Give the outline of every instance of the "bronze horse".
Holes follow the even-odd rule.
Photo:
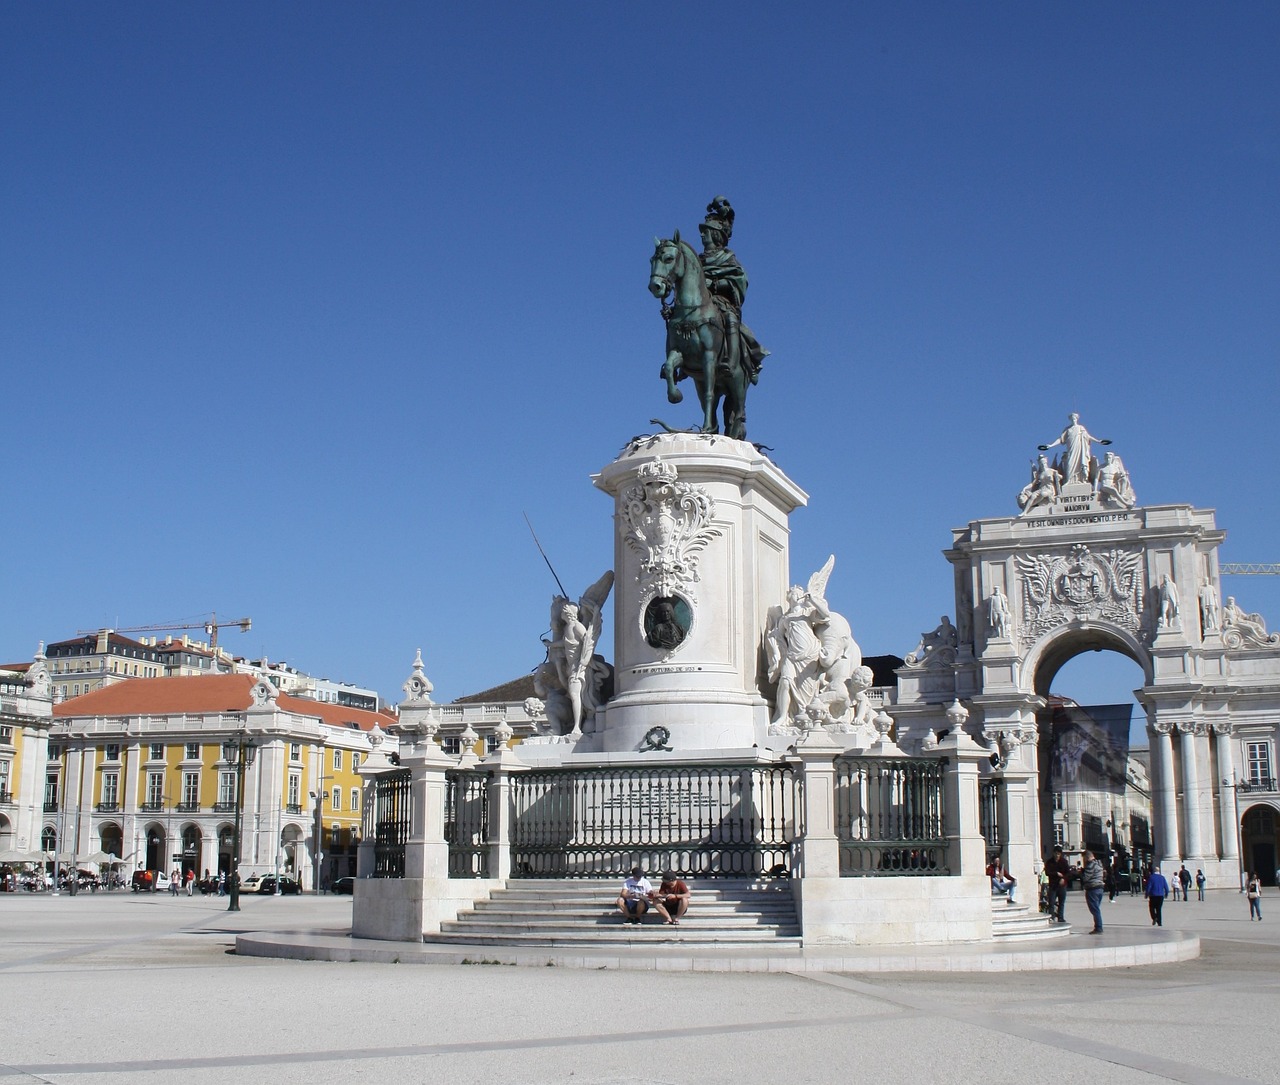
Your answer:
[[[720,433],[716,412],[722,415],[725,435],[742,441],[747,437],[745,404],[749,375],[741,361],[741,351],[727,351],[723,314],[706,287],[702,266],[698,256],[676,231],[672,239],[655,239],[655,252],[651,260],[650,292],[662,302],[666,326],[666,359],[660,372],[667,384],[667,399],[676,404],[684,398],[676,382],[692,376],[705,414],[699,433]]]

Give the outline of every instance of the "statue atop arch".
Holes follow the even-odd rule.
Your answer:
[[[1035,513],[1052,515],[1099,510],[1125,510],[1133,508],[1137,502],[1127,469],[1118,455],[1110,451],[1105,452],[1101,463],[1093,453],[1092,445],[1108,446],[1112,441],[1092,435],[1081,422],[1079,414],[1074,412],[1068,415],[1068,424],[1059,437],[1050,443],[1038,445],[1039,455],[1032,465],[1030,482],[1018,493],[1017,502],[1023,517]],[[1050,462],[1046,453],[1061,447],[1061,452]]]

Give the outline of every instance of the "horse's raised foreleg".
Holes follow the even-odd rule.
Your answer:
[[[665,379],[667,386],[667,398],[670,403],[678,403],[682,401],[683,395],[676,385],[676,371],[682,358],[681,353],[676,349],[669,347],[666,360],[661,370],[661,376]]]

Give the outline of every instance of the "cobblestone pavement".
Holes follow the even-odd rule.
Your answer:
[[[1166,903],[1166,927],[1195,930],[1203,939],[1203,957],[1183,964],[1088,972],[882,976],[668,973],[322,963],[238,958],[231,952],[234,933],[246,930],[344,930],[350,921],[350,898],[245,898],[240,914],[226,913],[224,900],[115,893],[57,897],[0,894],[0,1082],[92,1083],[249,1081],[326,1083],[347,1081],[483,1083],[650,1083],[836,1082],[1093,1082],[1280,1082],[1273,1032],[1280,1013],[1280,895],[1273,890],[1263,901],[1264,922],[1250,922],[1240,893],[1212,891],[1207,902]],[[1122,897],[1103,912],[1109,929],[1148,926],[1143,899]],[[1082,897],[1073,893],[1067,918],[1087,919]]]

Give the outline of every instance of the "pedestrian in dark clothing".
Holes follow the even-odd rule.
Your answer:
[[[1060,923],[1065,923],[1065,904],[1070,867],[1064,856],[1061,845],[1055,845],[1051,858],[1045,863],[1045,870],[1048,877],[1048,892],[1051,918]]]
[[[1189,899],[1189,891],[1192,881],[1192,876],[1183,863],[1177,875],[1181,891],[1181,899],[1186,903]]]
[[[1162,909],[1164,901],[1169,893],[1169,884],[1157,866],[1152,871],[1146,883],[1145,891],[1148,901],[1152,925],[1162,927]]]

